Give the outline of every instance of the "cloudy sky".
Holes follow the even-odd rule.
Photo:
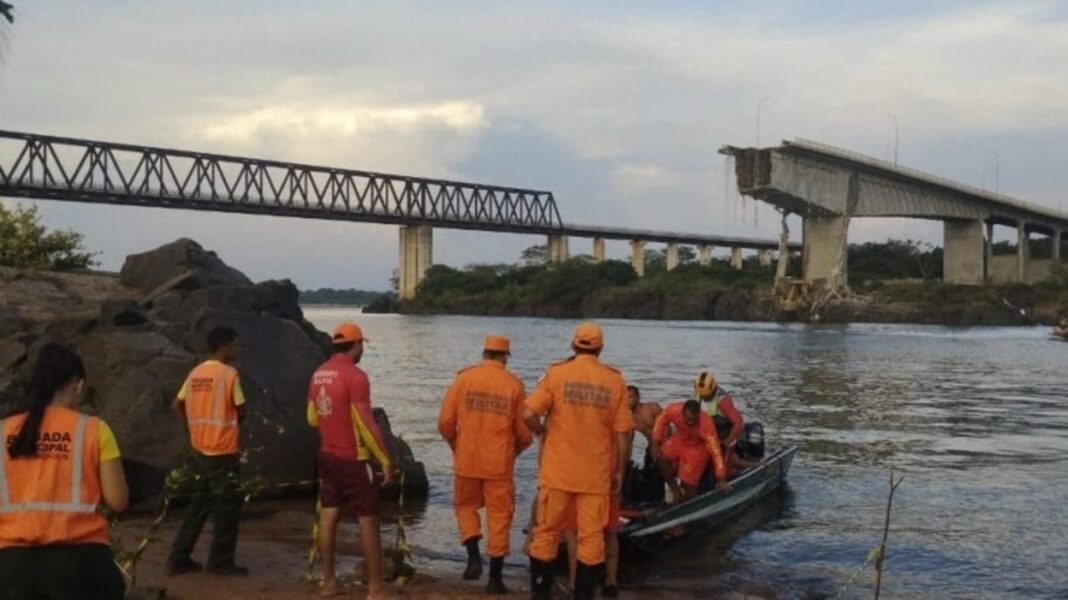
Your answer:
[[[776,213],[741,201],[725,184],[720,144],[755,144],[759,103],[761,143],[804,136],[884,158],[893,155],[895,118],[900,126],[899,159],[904,164],[1056,208],[1065,200],[1068,162],[1068,2],[871,0],[735,2],[291,2],[15,0],[17,22],[0,30],[0,128],[281,159],[309,163],[553,190],[565,221],[762,237],[778,233]],[[123,256],[181,236],[193,237],[257,279],[290,278],[302,286],[385,288],[396,263],[397,227],[41,202],[46,224],[82,230],[105,268],[118,268]],[[537,237],[438,230],[435,234],[435,262],[450,264],[511,260]],[[870,219],[852,224],[851,241],[910,236],[941,244],[940,223]],[[623,257],[626,245],[609,243],[609,254]],[[588,252],[586,240],[572,240],[572,252]]]

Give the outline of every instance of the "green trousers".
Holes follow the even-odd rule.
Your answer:
[[[238,527],[243,499],[240,489],[239,454],[209,456],[194,452],[187,465],[193,479],[190,503],[184,520],[174,540],[169,560],[171,565],[177,565],[190,560],[196,542],[209,516],[213,519],[213,535],[207,565],[209,569],[234,564],[238,532]]]
[[[102,544],[75,544],[28,547],[14,547],[0,549],[0,600],[122,600],[125,594],[125,585],[110,548]]]

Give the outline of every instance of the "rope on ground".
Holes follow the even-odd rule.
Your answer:
[[[403,518],[405,483],[405,475],[402,471],[400,476],[398,506],[399,510],[396,522],[396,538],[392,549],[393,571],[392,576],[394,584],[398,587],[403,587],[416,575],[416,569],[410,547],[407,541],[404,527]]]

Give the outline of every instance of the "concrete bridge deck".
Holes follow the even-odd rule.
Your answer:
[[[736,182],[741,193],[768,202],[783,211],[799,215],[804,219],[803,238],[805,277],[809,282],[824,281],[836,287],[847,285],[847,266],[844,259],[849,221],[853,218],[876,217],[900,217],[942,220],[944,224],[944,279],[965,284],[1013,281],[1032,281],[1046,277],[1061,260],[1064,232],[1068,230],[1068,215],[1040,206],[843,149],[803,139],[768,148],[745,148],[725,146],[719,151],[734,158]],[[1013,264],[993,254],[993,225],[1011,226],[1017,229],[1017,254]],[[1051,237],[1052,256],[1044,262],[1030,260],[1031,233]]]

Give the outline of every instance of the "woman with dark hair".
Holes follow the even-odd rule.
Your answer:
[[[67,599],[120,600],[125,594],[125,583],[108,545],[107,523],[98,510],[100,504],[117,513],[127,508],[128,492],[115,437],[103,420],[76,412],[85,377],[85,368],[79,356],[68,347],[50,343],[41,349],[31,375],[29,409],[0,420],[0,431],[5,442],[0,459],[0,600],[43,599]]]

